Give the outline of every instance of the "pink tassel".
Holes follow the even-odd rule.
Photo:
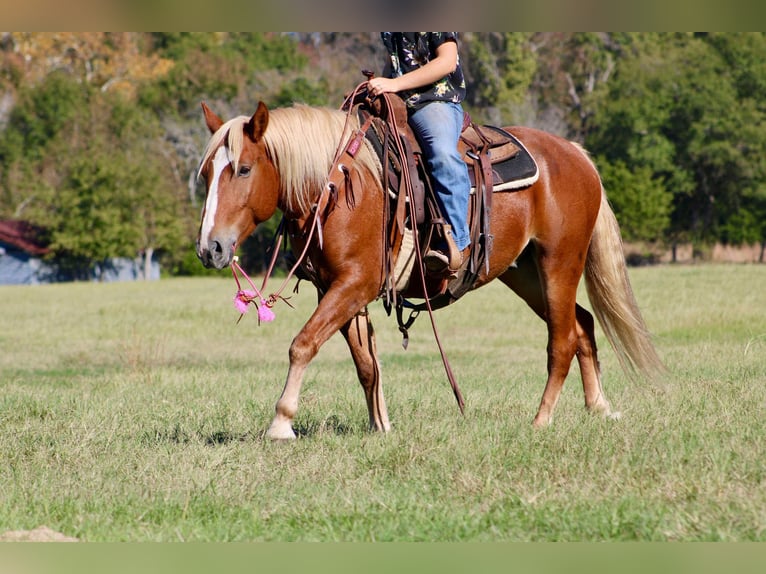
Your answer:
[[[233,276],[237,284],[238,290],[235,295],[234,300],[234,306],[240,313],[240,319],[249,309],[249,304],[253,303],[258,310],[258,314],[259,322],[271,322],[275,320],[275,315],[268,303],[261,295],[250,278],[238,264],[238,257],[235,256],[231,265]],[[238,270],[251,286],[252,290],[242,290],[236,271]],[[257,297],[260,301],[260,306],[254,301]]]
[[[245,314],[249,309],[248,305],[256,296],[256,292],[249,290],[241,290],[236,293],[234,300],[234,306],[241,314]]]
[[[270,322],[275,319],[275,315],[271,308],[267,306],[265,299],[261,299],[261,305],[258,309],[258,313],[259,321],[264,322]]]

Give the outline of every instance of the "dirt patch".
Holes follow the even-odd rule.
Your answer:
[[[41,526],[31,530],[27,530],[7,531],[0,534],[0,541],[5,542],[77,542],[78,538],[73,538],[51,529],[46,526]]]

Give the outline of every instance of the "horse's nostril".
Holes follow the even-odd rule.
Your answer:
[[[212,241],[210,247],[210,249],[213,253],[221,255],[223,250],[221,243],[217,241]]]

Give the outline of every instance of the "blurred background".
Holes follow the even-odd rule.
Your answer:
[[[208,136],[199,105],[204,100],[223,118],[252,114],[259,100],[273,108],[298,102],[338,108],[345,94],[363,80],[361,69],[382,70],[383,58],[378,32],[0,32],[0,282],[41,282],[76,279],[113,280],[207,273],[196,259],[193,247],[205,189],[196,180],[197,164]],[[466,108],[476,123],[535,126],[584,144],[596,161],[621,226],[630,263],[727,259],[763,262],[766,228],[766,34],[738,32],[465,32],[460,35],[460,56],[467,80]],[[242,261],[251,273],[264,269],[277,218],[260,228],[242,248]]]

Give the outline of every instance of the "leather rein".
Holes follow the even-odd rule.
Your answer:
[[[347,142],[341,141],[335,155],[328,177],[328,182],[321,192],[316,202],[312,207],[313,216],[310,229],[306,235],[304,248],[288,272],[284,280],[277,290],[264,299],[264,304],[270,308],[280,299],[287,301],[281,294],[306,258],[309,248],[315,236],[321,250],[323,244],[322,217],[330,202],[335,200],[341,185],[350,181],[351,167],[373,121],[374,115],[370,114],[362,125],[353,132]],[[449,382],[461,413],[464,414],[464,400],[448,360],[439,336],[427,292],[425,273],[420,273],[426,308],[428,312],[434,335]],[[419,269],[424,269],[417,230],[414,223],[417,219],[413,191],[413,183],[408,169],[401,169],[401,175],[409,201],[410,216],[413,227],[414,248]],[[276,232],[271,261],[263,281],[261,292],[263,292],[276,264],[280,248],[285,232],[285,215],[282,219]],[[352,104],[359,95],[366,89],[366,81],[359,84],[345,100],[341,108],[347,111],[343,134],[347,131],[354,108]],[[401,158],[407,158],[396,121],[385,121]],[[407,330],[414,320],[413,315],[405,324],[398,313],[399,327],[404,336],[403,347],[407,348]],[[378,97],[383,99],[387,108],[392,109],[389,94],[385,93]],[[389,183],[383,179],[384,190]],[[362,309],[361,314],[367,311]]]

